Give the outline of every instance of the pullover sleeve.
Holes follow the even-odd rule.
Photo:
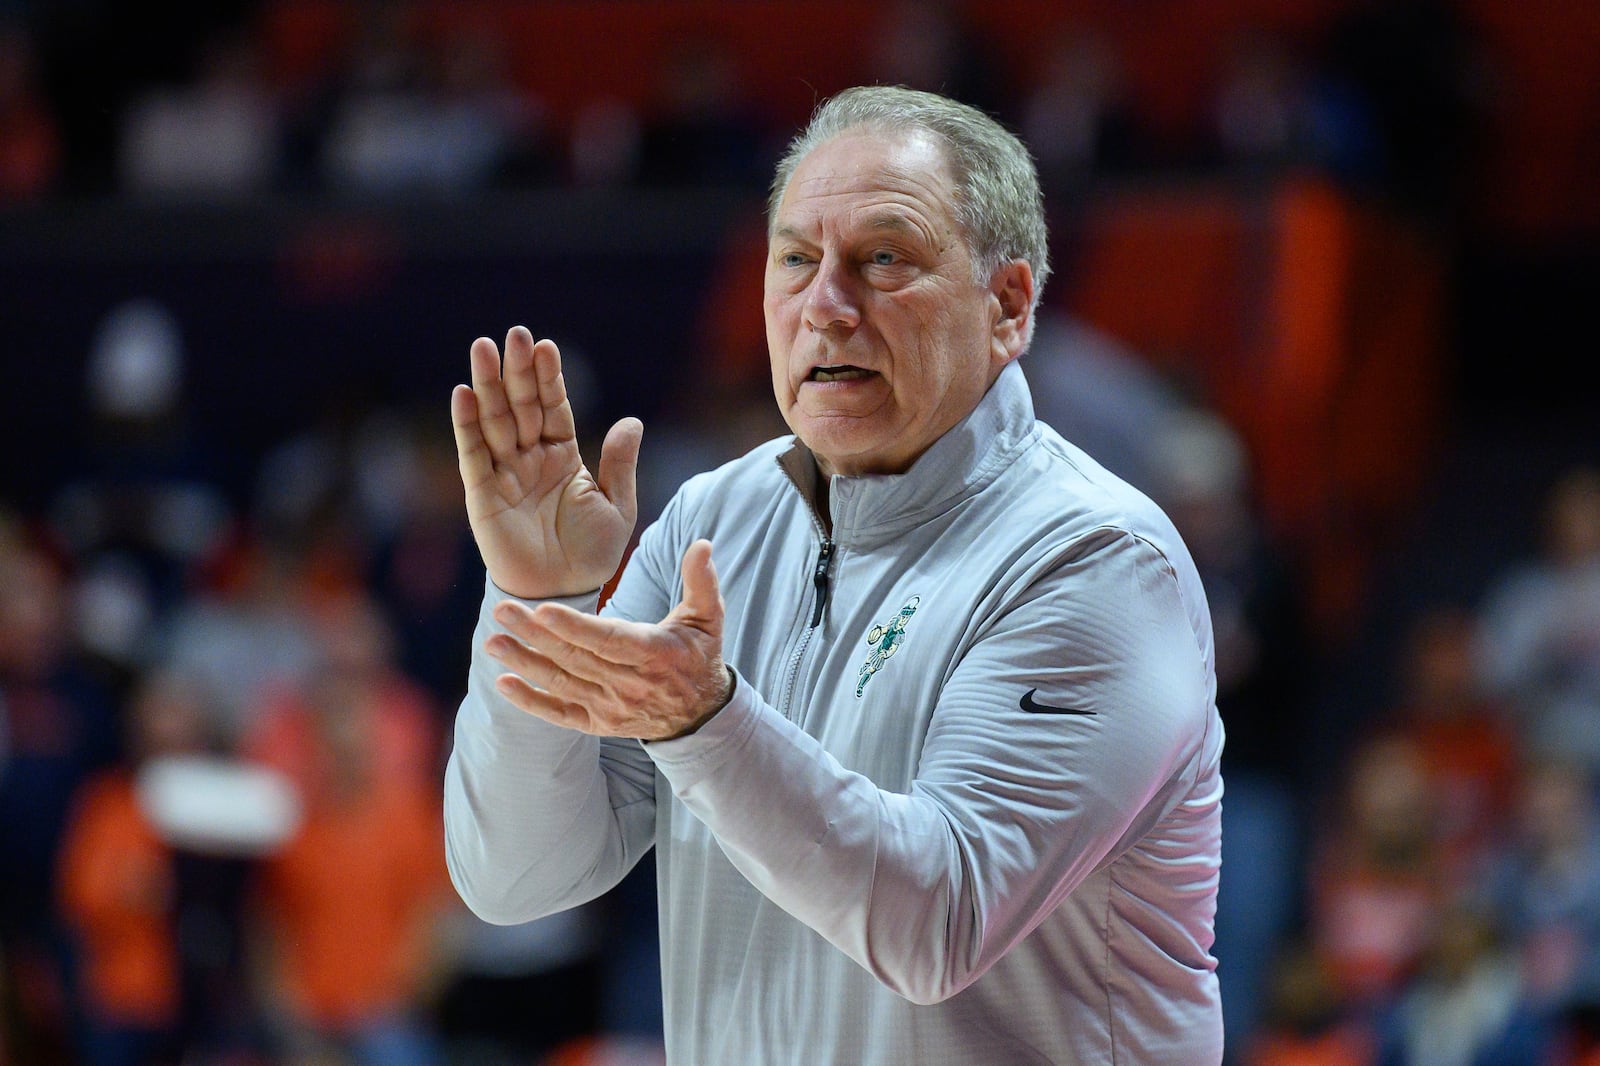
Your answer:
[[[841,764],[813,738],[772,708],[741,678],[731,703],[695,735],[644,745],[680,801],[708,826],[731,861],[758,890],[849,955],[895,992],[917,1003],[936,1003],[966,988],[1044,919],[1083,880],[1140,840],[1191,788],[1203,756],[1214,757],[1221,736],[1207,736],[1213,695],[1206,648],[1181,584],[1168,560],[1144,539],[1109,528],[1091,534],[994,612],[946,677],[930,725],[910,792],[888,792]],[[1024,710],[1020,698],[1031,691],[1037,703],[1066,712]],[[1177,842],[1167,862],[1194,850]]]
[[[446,768],[444,806],[447,866],[458,893],[479,918],[498,924],[516,924],[585,903],[618,883],[654,842],[654,770],[637,741],[598,738],[553,725],[518,709],[496,691],[493,680],[505,669],[483,650],[492,632],[503,631],[491,617],[493,607],[508,596],[489,582],[473,642],[467,693],[457,714],[453,748]],[[558,600],[576,609],[593,611],[598,595]]]

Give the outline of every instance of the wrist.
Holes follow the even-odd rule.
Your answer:
[[[672,740],[692,735],[718,714],[731,700],[737,685],[736,675],[731,666],[723,664],[724,684],[721,692],[710,708],[681,730],[661,739]]]
[[[571,592],[561,591],[554,587],[524,591],[523,587],[509,586],[500,582],[491,571],[486,573],[488,589],[499,598],[522,601],[533,603],[545,601],[558,601],[571,602],[597,598],[603,586],[596,586]]]

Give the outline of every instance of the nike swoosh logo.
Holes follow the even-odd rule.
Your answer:
[[[1023,711],[1042,714],[1054,714],[1084,716],[1092,716],[1098,714],[1095,711],[1077,708],[1056,706],[1037,703],[1033,698],[1038,689],[1031,689],[1021,697],[1020,706]]]

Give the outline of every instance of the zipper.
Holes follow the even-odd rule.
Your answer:
[[[830,538],[823,538],[813,575],[813,582],[816,592],[815,605],[808,628],[815,628],[822,619],[829,590],[829,564],[835,546]]]
[[[789,661],[778,707],[785,717],[795,720],[791,711],[791,704],[802,662],[816,628],[820,624],[830,589],[829,568],[835,548],[834,542],[822,530],[819,523],[818,533],[821,539],[817,560],[813,570],[812,579],[816,597],[810,621],[800,635]]]

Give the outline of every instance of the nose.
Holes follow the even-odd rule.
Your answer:
[[[820,332],[835,329],[852,329],[860,323],[860,311],[846,267],[836,258],[827,255],[820,263],[808,287],[803,307],[803,321],[811,331]]]

